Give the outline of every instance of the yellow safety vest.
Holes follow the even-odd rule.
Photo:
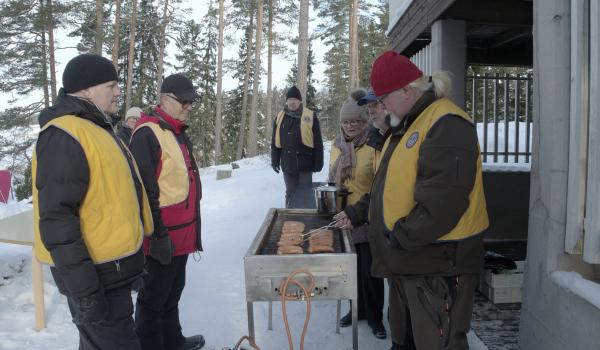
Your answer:
[[[372,147],[365,144],[355,150],[357,163],[355,168],[353,171],[353,178],[345,180],[344,185],[351,194],[348,197],[348,204],[351,205],[355,204],[362,196],[370,191],[374,176],[376,156],[377,151]],[[341,153],[340,149],[332,145],[330,155],[330,173],[332,167]]]
[[[132,174],[127,160],[113,135],[92,122],[73,115],[67,115],[52,120],[45,125],[40,132],[52,126],[63,130],[75,139],[82,147],[89,167],[89,182],[87,192],[79,209],[80,225],[83,239],[93,262],[97,264],[115,260],[135,254],[141,247],[144,235],[150,235],[154,229],[149,202],[136,164],[133,162],[136,174]],[[34,248],[37,259],[44,264],[54,264],[48,251],[42,242],[39,227],[40,220],[38,194],[36,186],[37,165],[36,152],[34,149],[32,164],[34,217]],[[142,188],[142,215],[140,215],[140,205],[132,176],[136,176]],[[44,232],[46,236],[54,232]]]
[[[313,123],[313,118],[314,114],[313,111],[305,107],[303,107],[301,118],[301,125],[300,129],[301,133],[302,143],[306,146],[310,148],[314,148],[314,137],[312,129]],[[277,148],[282,148],[281,144],[280,133],[280,129],[282,121],[285,115],[285,111],[281,111],[278,115],[276,120],[275,139],[275,144]]]
[[[182,151],[174,133],[167,129],[163,129],[159,124],[152,122],[146,122],[136,127],[133,134],[142,128],[147,127],[151,129],[155,135],[161,148],[161,170],[158,179],[158,184],[160,192],[159,197],[159,204],[160,208],[166,207],[180,203],[186,200],[189,194],[189,184],[188,171]]]
[[[429,130],[442,117],[449,114],[460,116],[472,124],[472,118],[459,107],[445,97],[434,102],[419,115],[406,132],[402,139],[393,152],[389,161],[382,198],[384,222],[387,229],[391,231],[398,220],[408,215],[416,204],[414,200],[414,189],[416,181],[420,148]],[[480,155],[477,162],[477,171],[474,185],[469,197],[469,206],[455,227],[449,232],[441,237],[438,241],[460,240],[480,233],[488,227],[489,223],[482,181],[482,163]],[[389,144],[390,138],[385,143],[382,151],[384,155]]]

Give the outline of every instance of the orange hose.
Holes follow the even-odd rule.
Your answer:
[[[248,336],[244,335],[246,336],[241,337],[234,347],[234,350],[238,350],[239,348],[239,347],[244,340],[248,340],[249,344],[256,350],[261,350],[259,346],[257,345],[253,339]]]
[[[300,350],[304,350],[304,340],[307,330],[311,311],[310,292],[314,287],[315,284],[313,275],[307,270],[303,269],[299,269],[291,272],[286,279],[280,288],[282,305],[282,311],[288,339],[289,349],[293,350],[293,346],[291,333],[287,317],[286,306],[286,300],[295,300],[295,298],[287,297],[287,290],[289,283],[293,283],[300,288],[306,297],[307,305],[306,315],[300,342]],[[310,279],[310,285],[308,289],[302,284],[296,280],[292,279],[299,274],[306,274]]]

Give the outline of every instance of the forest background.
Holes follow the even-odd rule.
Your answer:
[[[317,111],[324,139],[332,139],[339,129],[338,116],[339,108],[352,88],[367,87],[372,60],[386,48],[385,32],[388,27],[388,3],[382,0],[56,0],[0,0],[0,96],[4,102],[0,107],[0,165],[13,173],[17,198],[27,198],[31,192],[31,150],[36,134],[29,131],[37,126],[37,116],[42,109],[52,104],[61,85],[62,66],[77,53],[97,53],[111,59],[118,71],[121,90],[120,117],[131,105],[146,109],[157,103],[158,90],[163,77],[175,72],[183,73],[191,79],[202,97],[194,106],[189,131],[200,167],[225,163],[268,152],[274,116],[284,106],[286,89],[295,83],[303,93],[305,106]],[[291,67],[287,72],[281,69]]]

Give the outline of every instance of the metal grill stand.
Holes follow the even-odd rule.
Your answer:
[[[339,333],[339,325],[341,300],[351,300],[353,349],[358,350],[357,307],[357,275],[356,254],[350,237],[349,232],[334,229],[334,253],[318,254],[311,254],[307,253],[308,242],[304,246],[305,254],[291,255],[276,255],[276,245],[280,235],[283,222],[287,220],[302,221],[307,225],[305,231],[325,225],[331,220],[331,216],[317,214],[316,210],[302,209],[277,209],[271,208],[244,258],[246,296],[248,317],[248,328],[249,336],[254,339],[254,322],[253,301],[267,301],[269,305],[268,329],[272,331],[272,301],[280,301],[280,294],[279,287],[291,272],[298,269],[305,269],[315,276],[315,286],[312,292],[311,300],[337,300],[336,333]],[[299,276],[298,281],[307,285],[306,280]]]

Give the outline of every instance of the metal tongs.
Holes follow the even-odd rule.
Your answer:
[[[341,219],[337,219],[321,227],[313,229],[302,235],[302,237],[307,237],[303,239],[303,243],[312,237],[320,234],[331,228],[336,228],[338,223],[342,220]]]

